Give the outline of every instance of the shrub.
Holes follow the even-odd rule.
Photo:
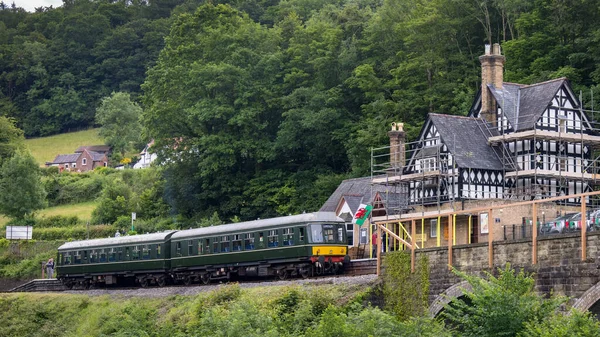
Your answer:
[[[62,227],[73,227],[84,223],[76,216],[68,216],[54,215],[56,216],[44,217],[36,218],[34,226],[37,230],[39,228]]]
[[[88,238],[88,227],[84,225],[78,225],[71,227],[54,227],[34,229],[33,234],[33,239],[40,240],[80,240]],[[101,238],[113,236],[116,230],[115,227],[108,225],[89,225],[89,238]]]

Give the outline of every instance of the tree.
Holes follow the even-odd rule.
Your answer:
[[[470,283],[474,290],[465,292],[466,300],[456,299],[446,306],[442,314],[450,326],[461,332],[460,336],[514,336],[523,331],[526,323],[533,324],[539,323],[557,315],[556,310],[569,299],[562,297],[553,297],[546,299],[534,291],[535,281],[531,275],[521,271],[517,274],[508,263],[504,269],[498,269],[499,277],[494,277],[491,273],[486,273],[487,279],[454,271],[460,276]]]
[[[0,116],[0,165],[3,160],[7,159],[13,156],[17,150],[21,149],[24,145],[23,141],[24,139],[23,135],[23,131],[15,126],[15,120],[13,119],[2,116]]]
[[[131,201],[132,193],[130,187],[122,181],[117,179],[108,183],[104,189],[100,198],[100,202],[97,208],[92,213],[92,223],[97,224],[112,224],[121,216],[127,216],[132,212]]]
[[[118,92],[113,92],[111,96],[103,98],[100,105],[96,111],[96,122],[102,126],[100,133],[106,140],[108,145],[112,147],[114,152],[117,152],[124,156],[125,152],[131,149],[133,144],[140,141],[141,126],[139,120],[142,110],[137,103],[132,102],[128,93]]]
[[[44,208],[46,203],[45,201],[46,193],[41,182],[41,174],[37,163],[30,153],[18,150],[12,158],[4,162],[0,168],[0,213],[18,219],[23,219],[30,215],[36,210]]]

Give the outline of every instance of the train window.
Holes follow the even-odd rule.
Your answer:
[[[100,262],[106,262],[107,260],[107,249],[102,249],[101,251],[100,258]]]
[[[283,231],[283,245],[285,246],[289,246],[294,244],[294,229],[292,228],[284,228]]]
[[[206,254],[210,254],[210,239],[206,238],[208,239],[205,239],[205,250]]]
[[[81,262],[81,253],[80,251],[76,251],[74,258],[74,264],[80,264]]]
[[[221,240],[222,244],[221,243],[221,248],[223,252],[229,252],[230,250],[229,236],[222,236]]]
[[[218,253],[220,252],[219,247],[219,243],[217,242],[219,242],[218,238],[214,238],[213,241],[213,253]]]
[[[337,241],[340,243],[344,243],[345,239],[344,241],[344,228],[342,227],[338,227],[338,237]]]
[[[66,265],[72,264],[71,263],[71,253],[69,252],[64,255],[64,262],[62,262]]]
[[[242,250],[242,237],[240,234],[236,234],[232,236],[233,244],[233,250],[236,251],[236,250],[238,251]]]
[[[269,230],[268,243],[268,247],[277,247],[278,245],[278,230]]]
[[[197,249],[198,255],[205,253],[204,252],[203,242],[202,239],[199,239],[198,242],[198,251]]]
[[[325,237],[325,241],[328,242],[334,242],[335,240],[334,231],[335,233],[333,226],[329,225],[323,225],[323,232]]]
[[[322,225],[310,225],[312,243],[320,243],[324,242],[323,231]]]
[[[116,259],[116,249],[114,248],[110,248],[109,253],[109,259],[108,257],[109,262],[114,262]]]
[[[125,249],[125,260],[128,260],[126,261],[130,260],[130,249],[131,248],[127,247]]]
[[[177,242],[176,245],[176,256],[182,256],[181,253],[181,242]]]
[[[132,256],[133,260],[138,260],[140,256],[140,253],[139,246],[134,246],[132,252]]]
[[[144,245],[143,247],[142,245],[142,258],[145,259],[150,259],[150,251],[148,245]]]
[[[299,230],[299,241],[303,242],[304,241],[305,233],[305,229],[304,227],[300,227]]]
[[[191,256],[193,255],[193,253],[194,244],[193,240],[189,240],[188,243],[188,254],[186,255]]]
[[[118,250],[118,261],[123,261],[123,248],[119,247]]]
[[[161,245],[159,245],[161,244],[157,245],[157,249],[156,250],[157,254],[157,258],[160,258],[161,256]]]
[[[245,250],[250,250],[254,249],[254,237],[252,233],[248,233],[244,234],[244,242]]]
[[[83,251],[83,260],[86,260],[87,262],[88,257],[88,253],[87,251]]]

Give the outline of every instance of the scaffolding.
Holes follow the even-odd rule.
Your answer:
[[[455,209],[455,202],[467,199],[499,199],[515,201],[529,201],[582,193],[596,190],[600,182],[600,124],[592,120],[595,111],[580,109],[571,109],[579,111],[581,115],[588,114],[589,120],[581,122],[571,120],[561,119],[534,124],[533,128],[521,131],[518,125],[511,125],[511,130],[499,124],[494,125],[482,119],[478,119],[478,124],[498,160],[502,163],[501,171],[503,184],[501,193],[491,192],[478,192],[477,197],[467,197],[459,195],[458,176],[459,172],[451,158],[453,140],[446,140],[443,144],[439,138],[430,138],[406,143],[402,146],[389,146],[371,149],[371,180],[373,185],[384,185],[373,189],[373,198],[377,193],[379,198],[374,206],[374,214],[384,215],[389,219],[400,218],[403,213],[414,213],[415,207],[441,210],[443,205],[449,205],[449,209]],[[568,198],[560,201],[561,206],[578,206],[582,200],[575,198]],[[595,201],[591,204],[600,204]],[[558,131],[548,130],[554,128]]]

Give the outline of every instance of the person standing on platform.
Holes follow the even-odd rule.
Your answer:
[[[371,241],[372,247],[372,258],[376,258],[377,256],[377,233],[375,232],[373,232]]]
[[[53,279],[54,266],[54,262],[53,258],[51,258],[47,261],[46,266],[47,278],[51,279],[52,277]]]

